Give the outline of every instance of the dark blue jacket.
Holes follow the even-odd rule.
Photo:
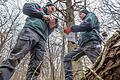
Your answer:
[[[47,15],[47,11],[46,7],[42,7],[36,3],[25,3],[25,5],[23,7],[23,13],[28,16],[26,20],[25,26],[23,27],[27,27],[33,30],[39,34],[37,35],[39,35],[45,40],[47,40],[47,38],[49,35],[53,30],[54,29],[49,28],[49,26],[47,22],[47,20],[46,22],[43,18],[43,15]]]
[[[84,43],[86,43],[90,41],[100,41],[100,38],[99,38],[97,33],[96,33],[97,30],[99,34],[99,29],[100,27],[98,19],[95,14],[90,12],[90,13],[87,14],[83,21],[80,25],[76,25],[72,26],[72,32],[80,32],[80,38],[78,42],[78,43],[81,47]],[[94,31],[95,29],[96,31]]]

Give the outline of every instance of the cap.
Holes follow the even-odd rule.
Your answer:
[[[85,13],[86,15],[90,12],[86,9],[82,9],[81,11],[80,9],[80,13]]]
[[[56,6],[51,2],[47,2],[46,6]]]

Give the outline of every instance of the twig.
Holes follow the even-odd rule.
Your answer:
[[[103,80],[96,72],[91,69],[87,67],[86,68],[88,69],[93,73],[98,80]]]

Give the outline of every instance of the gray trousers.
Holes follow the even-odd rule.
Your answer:
[[[64,60],[64,64],[65,76],[65,80],[73,80],[72,65],[71,61],[76,61],[81,57],[85,55],[89,56],[88,57],[92,62],[93,63],[94,63],[99,55],[100,51],[100,43],[97,41],[91,41],[85,44],[81,47],[80,47],[65,55]]]
[[[15,69],[15,68],[25,56],[30,50],[30,52],[31,56],[29,66],[28,64],[28,69],[26,77],[26,80],[37,80],[37,76],[39,75],[40,71],[40,67],[42,63],[44,54],[46,52],[45,49],[45,42],[37,33],[32,30],[28,28],[23,28],[23,29],[19,35],[18,38],[17,42],[15,46],[10,54],[10,56],[7,60],[3,61],[3,62],[0,67],[0,80],[9,80],[13,74]]]

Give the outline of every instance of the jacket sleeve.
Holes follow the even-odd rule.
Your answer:
[[[29,16],[32,17],[38,18],[42,19],[43,18],[43,14],[44,16],[45,14],[40,6],[36,3],[25,3],[23,7],[23,12],[24,14]]]
[[[75,25],[71,27],[73,33],[74,32],[80,32],[91,31],[92,29],[92,24],[90,19],[84,21],[79,25]]]

